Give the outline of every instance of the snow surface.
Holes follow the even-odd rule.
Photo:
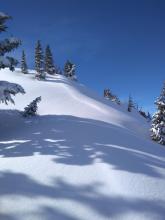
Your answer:
[[[128,113],[125,108],[102,98],[82,85],[71,81],[62,76],[49,76],[46,81],[38,81],[34,78],[34,74],[24,75],[18,70],[14,72],[5,69],[0,72],[0,79],[22,85],[26,92],[26,95],[16,95],[15,100],[16,105],[7,105],[1,104],[0,117],[1,124],[0,129],[0,220],[114,220],[165,220],[165,148],[150,141],[148,132],[149,124],[137,112]],[[43,97],[39,107],[39,116],[32,118],[23,118],[18,110],[22,110],[34,99],[39,96]]]

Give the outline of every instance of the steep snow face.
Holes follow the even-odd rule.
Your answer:
[[[34,71],[30,71],[31,74],[24,75],[18,70],[14,72],[4,69],[6,70],[0,71],[0,80],[8,80],[12,82],[18,83],[22,85],[26,92],[24,96],[18,94],[15,98],[15,105],[1,105],[1,108],[7,109],[14,109],[23,110],[25,106],[38,96],[42,96],[42,101],[39,105],[39,109],[38,113],[41,115],[70,115],[85,118],[98,120],[106,122],[122,127],[138,134],[147,136],[148,134],[147,130],[148,126],[147,122],[138,114],[136,112],[130,113],[127,112],[126,107],[120,106],[105,99],[100,97],[96,94],[88,89],[84,86],[78,83],[72,81],[63,76],[59,75],[55,76],[47,76],[46,81],[39,81],[34,78]]]
[[[165,149],[161,146],[150,141],[148,137],[148,125],[137,112],[128,113],[124,106],[118,106],[97,96],[82,85],[72,82],[61,76],[48,77],[46,81],[38,81],[34,79],[34,74],[24,75],[18,71],[12,72],[3,69],[0,73],[0,79],[20,84],[25,88],[26,94],[15,97],[16,106],[11,106],[0,105],[5,109],[0,111],[0,220],[114,220],[164,220],[165,212]],[[42,96],[42,100],[39,104],[39,116],[31,118],[23,118],[17,110],[4,110],[9,108],[21,110],[37,96]]]

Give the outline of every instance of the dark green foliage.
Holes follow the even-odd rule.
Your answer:
[[[44,71],[44,59],[42,47],[40,42],[38,39],[35,49],[35,66],[36,74],[36,78],[40,80],[43,79],[47,78],[46,77],[46,75]]]
[[[38,107],[37,104],[41,101],[41,97],[37,97],[36,99],[31,102],[28,106],[24,108],[23,116],[26,117],[31,116],[35,116],[37,112]]]
[[[18,46],[22,43],[17,39],[13,38],[10,38],[0,41],[0,56],[4,56],[5,53],[8,53],[17,48],[18,48]]]
[[[5,54],[10,52],[19,46],[21,42],[17,39],[12,37],[4,40],[2,40],[0,42],[0,69],[4,68],[8,68],[13,71],[15,67],[18,63],[18,61],[12,57],[8,56],[5,56]],[[0,81],[0,91],[1,89],[0,98],[0,102],[2,102],[6,104],[8,104],[8,102],[14,103],[14,101],[12,97],[19,93],[20,93],[24,94],[25,92],[23,88],[19,85],[14,83],[10,83],[5,81]],[[4,32],[5,31],[7,27],[5,24],[6,21],[11,18],[11,17],[1,12],[0,13],[0,32]]]
[[[147,119],[147,115],[145,111],[141,110],[139,110],[140,115]]]
[[[26,56],[24,50],[22,52],[21,68],[22,73],[27,74],[28,74],[28,69],[26,61]]]
[[[75,64],[71,63],[69,60],[65,63],[64,70],[64,75],[69,78],[76,80],[75,71]]]
[[[132,110],[133,107],[134,109],[134,104],[131,96],[129,96],[128,103],[128,109],[127,107],[128,112],[131,112]]]
[[[51,75],[55,74],[56,72],[55,66],[54,65],[53,56],[49,46],[48,44],[45,51],[45,72],[46,72]]]
[[[5,56],[5,54],[10,52],[15,49],[21,44],[20,40],[17,39],[13,37],[9,38],[7,38],[3,40],[0,41],[0,69],[8,67],[9,69],[13,71],[15,66],[18,64],[18,61],[12,57],[8,56]],[[5,24],[6,21],[11,18],[11,17],[1,12],[0,15],[0,32],[4,32],[6,29],[7,28]]]

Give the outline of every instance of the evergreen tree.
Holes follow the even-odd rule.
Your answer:
[[[120,105],[120,101],[118,97],[111,92],[110,89],[105,89],[104,92],[104,97],[112,101],[113,102],[114,102]]]
[[[26,61],[26,56],[24,50],[22,52],[21,68],[22,73],[27,74],[28,74],[28,69]]]
[[[147,115],[147,119],[149,123],[152,119],[152,117],[150,113],[148,111]]]
[[[53,56],[50,48],[48,44],[45,51],[45,72],[46,72],[51,75],[55,74],[56,72],[55,66],[54,65]]]
[[[140,115],[147,119],[147,115],[146,112],[141,109],[139,111]]]
[[[131,112],[132,110],[133,107],[134,109],[134,104],[131,96],[129,96],[128,105],[128,110],[127,108],[128,112]]]
[[[36,115],[38,107],[37,104],[41,101],[41,97],[37,97],[36,99],[31,102],[28,106],[24,108],[23,116],[25,117],[32,116]]]
[[[43,79],[45,79],[46,75],[44,71],[44,59],[43,52],[40,41],[38,40],[36,45],[35,52],[35,66],[36,74],[36,78],[40,80]]]
[[[21,44],[20,40],[17,39],[13,37],[11,37],[0,41],[0,69],[8,67],[9,69],[13,71],[15,66],[18,64],[18,61],[12,57],[6,56],[5,55],[5,54],[10,52],[15,49]],[[0,13],[0,32],[4,32],[7,28],[7,26],[5,24],[6,21],[11,18],[11,17],[1,12]]]
[[[159,97],[155,102],[156,106],[157,106],[157,110],[155,114],[153,115],[151,129],[151,136],[152,140],[156,141],[161,144],[164,145],[165,145],[165,83],[164,81],[164,85],[161,93]]]
[[[75,64],[71,63],[69,60],[65,63],[64,70],[64,75],[69,78],[76,80],[75,69]]]
[[[8,53],[17,48],[21,43],[18,39],[11,37],[12,38],[7,38],[3,40],[0,41],[0,69],[4,68],[8,68],[13,71],[15,66],[18,64],[18,61],[12,57],[6,56],[6,53]],[[9,101],[10,102],[14,103],[14,101],[12,98],[12,94],[14,97],[17,93],[21,93],[24,94],[25,92],[23,88],[19,85],[14,83],[10,83],[6,81],[0,81],[0,102],[4,102],[6,105]],[[5,24],[7,20],[11,18],[11,17],[1,12],[0,13],[0,33],[5,31],[7,28],[7,26]]]

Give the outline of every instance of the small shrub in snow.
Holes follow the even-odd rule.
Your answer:
[[[37,104],[41,101],[41,97],[37,97],[36,99],[31,102],[28,106],[24,108],[23,116],[26,117],[31,116],[35,116],[37,112],[38,107]]]

